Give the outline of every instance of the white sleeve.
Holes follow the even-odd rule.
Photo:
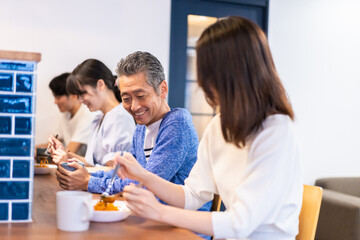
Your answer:
[[[262,224],[276,224],[275,228],[282,229],[285,233],[290,228],[296,236],[298,216],[301,206],[302,183],[301,182],[301,171],[298,169],[299,165],[297,148],[293,134],[293,130],[286,126],[278,125],[272,126],[261,131],[250,145],[249,153],[243,181],[234,190],[235,196],[231,204],[225,212],[212,212],[212,224],[215,238],[247,238]],[[281,223],[276,220],[281,217],[286,220]],[[237,176],[226,176],[224,173],[224,178],[234,178]],[[287,204],[284,210],[285,203]]]
[[[101,164],[103,165],[107,162],[111,160],[116,152],[121,151],[131,151],[132,140],[133,134],[135,130],[135,123],[131,115],[124,110],[119,114],[115,115],[108,121],[104,127],[102,134],[103,138],[102,139],[102,148],[106,154],[102,157]]]
[[[196,210],[198,209],[207,202],[213,199],[213,193],[217,193],[216,185],[215,185],[211,167],[209,159],[209,145],[207,139],[208,133],[208,127],[204,133],[202,140],[200,142],[198,150],[198,158],[187,179],[185,179],[183,188],[185,195],[185,209],[189,209]]]

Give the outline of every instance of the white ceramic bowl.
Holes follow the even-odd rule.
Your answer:
[[[91,221],[98,222],[109,222],[120,221],[126,218],[130,215],[130,211],[126,206],[125,202],[121,201],[116,201],[112,204],[114,204],[114,206],[118,207],[119,211],[95,211],[94,209],[94,213],[91,219]],[[95,206],[99,200],[92,200],[92,205]]]
[[[34,174],[50,174],[55,172],[57,168],[57,166],[52,164],[47,164],[47,167],[38,167],[41,165],[37,163],[35,164],[34,165]]]

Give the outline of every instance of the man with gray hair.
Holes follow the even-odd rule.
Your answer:
[[[142,52],[138,51],[129,55],[125,58],[121,59],[116,70],[119,77],[124,76],[129,76],[134,75],[143,71],[146,75],[146,81],[149,85],[153,87],[155,91],[159,94],[159,86],[165,79],[164,71],[162,66],[159,60],[148,52]]]
[[[130,152],[123,155],[129,158],[134,158],[146,169],[171,182],[178,184],[184,184],[184,180],[186,179],[197,159],[198,137],[190,114],[187,110],[179,108],[170,109],[166,99],[168,88],[165,78],[162,66],[158,59],[149,53],[145,52],[135,52],[120,60],[117,67],[118,83],[124,108],[132,115],[137,123],[137,127],[133,136],[132,148]],[[106,172],[104,171],[98,171],[76,179],[84,184],[76,184],[83,186],[81,189],[68,189],[75,190],[86,190],[90,192],[101,193],[106,190],[114,170]],[[127,185],[136,181],[116,177],[109,194],[119,193]],[[211,203],[209,202],[200,209],[207,211],[210,209]]]
[[[158,59],[149,53],[140,51],[130,54],[119,62],[116,71],[118,75],[118,83],[124,107],[134,118],[137,124],[135,132],[133,136],[132,148],[130,152],[123,154],[129,158],[134,158],[146,169],[171,182],[179,184],[184,184],[184,180],[186,179],[197,159],[198,137],[190,114],[187,110],[179,108],[170,109],[166,100],[168,89],[162,66]],[[108,172],[100,171],[93,173],[88,183],[87,190],[91,192],[101,193],[105,191],[114,170]],[[109,194],[121,192],[124,186],[136,181],[128,179],[122,179],[117,177]],[[208,204],[202,209],[209,210],[211,204]]]

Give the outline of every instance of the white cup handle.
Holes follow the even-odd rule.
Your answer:
[[[82,218],[82,222],[85,222],[90,220],[94,212],[93,207],[89,202],[84,201],[83,203],[87,209],[87,215]]]

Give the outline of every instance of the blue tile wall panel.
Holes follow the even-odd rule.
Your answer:
[[[0,220],[8,220],[8,203],[0,203]]]
[[[12,92],[13,90],[13,84],[14,74],[12,73],[6,73],[0,72],[0,91],[8,91]]]
[[[9,178],[10,176],[10,160],[5,160],[1,159],[0,162],[0,178]]]
[[[33,84],[32,85],[33,79],[33,75],[31,74],[17,74],[16,77],[16,92],[32,92],[32,88]]]
[[[4,222],[31,221],[32,193],[33,189],[33,177],[31,168],[32,164],[32,143],[34,139],[34,133],[33,129],[35,118],[33,114],[35,113],[35,103],[36,97],[35,93],[36,79],[36,62],[0,59],[0,158],[0,197],[0,222]]]
[[[30,176],[30,161],[28,160],[13,160],[13,178],[29,178]]]
[[[0,199],[3,200],[9,200],[13,199],[17,200],[22,199],[29,199],[29,182],[27,181],[0,181]]]
[[[24,71],[34,71],[35,69],[35,63],[33,62],[20,62],[4,60],[0,60],[0,70],[7,70]]]
[[[31,139],[21,138],[0,138],[0,156],[31,156]]]
[[[0,134],[11,134],[11,117],[7,116],[0,116]]]
[[[24,96],[4,95],[0,95],[0,112],[5,113],[32,113],[32,97],[30,96]]]
[[[32,118],[30,117],[15,117],[15,134],[21,134],[30,135],[32,132]]]
[[[29,203],[12,203],[12,220],[27,220],[29,217]]]

